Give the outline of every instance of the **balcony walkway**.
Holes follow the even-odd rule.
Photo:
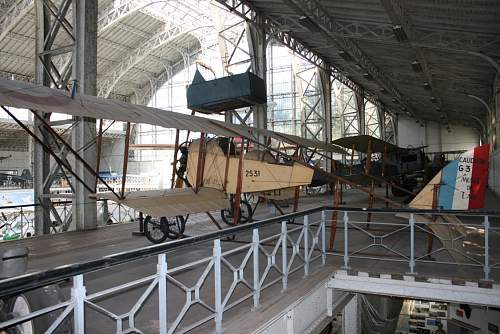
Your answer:
[[[308,278],[304,279],[303,263],[297,257],[292,268],[297,270],[289,275],[288,288],[283,291],[279,272],[271,268],[264,283],[278,282],[261,291],[260,308],[250,312],[253,307],[252,297],[224,312],[223,327],[225,333],[250,333],[320,286],[326,286],[335,273],[344,266],[344,232],[340,214],[334,250],[327,253],[324,267],[320,257],[310,264]],[[137,229],[137,224],[123,224],[86,232],[75,232],[2,243],[0,246],[23,245],[30,249],[29,271],[35,271],[95,259],[111,254],[151,245],[145,238],[130,235]],[[492,281],[484,282],[483,266],[462,266],[454,264],[438,264],[451,261],[449,255],[444,252],[434,254],[432,260],[422,259],[415,266],[415,281],[429,282],[433,279],[446,279],[458,286],[478,286],[488,289],[500,289],[500,267],[500,233],[490,233],[490,260]],[[398,279],[409,271],[408,261],[393,261],[395,253],[408,254],[409,234],[407,229],[387,237],[384,242],[388,249],[373,247],[355,254],[363,258],[350,257],[348,274],[353,276],[372,277],[390,277]],[[169,283],[167,289],[169,295],[168,314],[169,325],[181,311],[186,298],[197,298],[194,294],[187,297],[183,289],[192,287],[200,278],[206,268],[203,264],[196,268],[186,267],[194,261],[212,256],[214,243],[208,242],[191,248],[186,247],[167,254],[168,269],[179,268],[174,277],[182,286]],[[85,274],[86,296],[157,273],[157,256]],[[98,305],[117,314],[125,314],[136,302],[147,287],[137,287],[124,293],[104,296]],[[158,331],[158,317],[157,290],[143,305],[136,319],[136,325],[145,333]],[[349,213],[349,253],[370,242],[365,230],[366,213]],[[272,261],[270,255],[275,247],[276,239],[263,240],[280,233],[281,225],[277,224],[258,229],[262,248],[259,265],[261,275]],[[234,267],[233,274],[227,265],[222,265],[221,286],[223,292],[229,291],[234,277],[238,276],[238,269],[248,252],[243,250],[223,256]],[[85,317],[93,320],[86,323],[86,330],[90,333],[107,333],[116,331],[116,323],[93,309],[86,309]],[[407,224],[406,220],[391,215],[374,213],[368,231],[377,236],[397,231],[401,226],[385,225],[376,225],[375,222]],[[180,325],[184,326],[210,316],[210,312],[198,302],[190,307]],[[222,241],[222,253],[252,245],[252,232],[248,231],[238,235],[235,241]],[[200,300],[213,306],[213,275],[208,275],[200,286]],[[201,219],[187,226],[186,233],[199,235],[216,230],[215,226]],[[304,209],[331,204],[331,196],[303,198],[299,209]],[[424,254],[427,246],[427,233],[415,231],[415,257]],[[350,207],[365,205],[367,199],[365,194],[345,193],[344,198]],[[239,282],[227,303],[231,303],[251,294],[251,289]],[[289,229],[298,228],[297,232],[289,233],[293,241],[300,237],[302,219],[297,219],[294,224],[288,224]],[[262,219],[273,215],[272,210],[261,205],[255,219]],[[252,286],[251,259],[243,268],[243,276]],[[190,332],[205,333],[214,330],[214,320]],[[486,210],[494,208],[499,199],[488,193]],[[309,215],[309,224],[318,223],[321,218],[320,212]],[[462,219],[464,223],[482,224],[482,217],[469,218]],[[281,262],[281,249],[276,249],[275,260],[278,266]],[[490,220],[492,227],[500,227],[500,219],[496,217]],[[69,298],[69,284],[65,284],[63,292]],[[288,244],[288,256],[290,261],[292,246]],[[434,248],[439,248],[439,241],[434,240]],[[331,212],[326,214],[328,228]],[[320,250],[315,250],[312,255],[321,255]],[[477,245],[480,249],[480,240],[473,240]],[[362,227],[363,231],[356,229],[354,225]],[[311,227],[311,234],[318,230]],[[376,202],[375,207],[384,205]],[[328,241],[329,232],[327,228],[326,235]]]

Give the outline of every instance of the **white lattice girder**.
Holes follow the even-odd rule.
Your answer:
[[[117,83],[123,76],[135,66],[146,58],[154,51],[169,43],[173,43],[176,38],[188,33],[185,27],[175,26],[174,27],[156,34],[136,49],[132,51],[132,53],[116,66],[113,69],[110,73],[104,75],[103,79],[100,83],[98,93],[99,96],[108,97]]]
[[[28,13],[34,8],[34,0],[22,0],[20,1],[15,1],[14,5],[9,8],[0,19],[0,41],[2,41],[18,22]]]
[[[115,5],[111,7],[106,8],[103,12],[99,13],[98,26],[98,35],[102,33],[127,17],[134,13],[143,9],[148,6],[157,2],[158,1],[152,0],[130,0],[128,1],[124,1],[117,5],[115,2]]]

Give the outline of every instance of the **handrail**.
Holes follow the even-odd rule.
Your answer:
[[[500,211],[476,211],[428,210],[402,209],[378,209],[339,207],[327,206],[320,206],[314,208],[270,218],[255,222],[212,232],[197,236],[190,237],[160,244],[155,244],[141,248],[109,255],[94,260],[60,266],[55,268],[42,271],[34,272],[11,278],[0,280],[0,297],[15,294],[20,292],[55,283],[74,276],[107,268],[113,266],[163,253],[168,253],[189,246],[221,238],[235,234],[288,220],[309,214],[324,211],[322,210],[332,211],[372,213],[403,213],[426,214],[452,214],[464,216],[500,216]]]

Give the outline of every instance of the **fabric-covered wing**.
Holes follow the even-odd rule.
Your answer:
[[[200,188],[199,193],[195,193],[192,188],[172,189],[145,191],[137,191],[124,194],[125,198],[118,201],[113,193],[98,193],[97,197],[101,199],[109,199],[154,217],[174,217],[178,215],[184,215],[211,211],[224,209],[228,207],[229,203],[224,193],[214,188]]]
[[[396,151],[402,149],[397,146],[390,143],[374,137],[367,135],[359,135],[357,136],[352,136],[340,138],[332,142],[335,145],[349,149],[352,149],[354,146],[355,151],[358,151],[364,153],[368,153],[368,148],[369,142],[371,139],[372,149],[372,153],[378,153],[391,152]]]
[[[102,118],[126,122],[151,124],[167,128],[172,128],[197,132],[204,132],[227,137],[243,137],[253,139],[258,135],[269,137],[296,145],[323,150],[334,153],[345,154],[344,150],[337,146],[296,136],[277,133],[272,131],[239,125],[235,125],[200,117],[187,115],[150,107],[132,104],[115,100],[77,94],[72,99],[70,93],[62,90],[57,90],[24,82],[0,78],[0,105],[18,108],[31,109],[46,112],[51,112],[98,119]]]

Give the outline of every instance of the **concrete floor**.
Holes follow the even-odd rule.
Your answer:
[[[1,245],[26,245],[30,250],[29,271],[40,270],[61,265],[94,259],[114,253],[137,248],[150,244],[146,238],[131,235],[137,228],[137,224],[123,224],[86,232],[74,232],[4,243]],[[262,293],[262,308],[251,312],[252,298],[224,313],[224,330],[228,333],[248,333],[270,319],[298,298],[331,276],[333,272],[341,267],[344,259],[340,256],[344,246],[342,225],[338,228],[333,253],[327,256],[327,265],[323,267],[319,260],[312,264],[309,279],[303,279],[303,271],[299,270],[290,277],[289,288],[282,294],[280,282]],[[84,275],[88,294],[153,274],[156,269],[156,256]],[[458,268],[454,266],[437,265],[430,260],[428,263],[417,263],[416,270],[419,275],[423,276],[477,281],[482,275],[482,268]],[[374,273],[404,273],[408,271],[408,264],[396,262],[362,259],[352,259],[350,263],[352,270]],[[117,314],[127,313],[147,287],[143,286],[99,301],[99,305]],[[169,269],[212,255],[213,244],[209,242],[190,248],[185,248],[167,255]],[[157,332],[158,324],[157,292],[153,292],[140,311],[135,322],[144,333]],[[90,309],[86,309],[86,317],[93,320],[87,323],[87,333],[110,333],[116,331],[115,322]],[[185,294],[181,289],[169,283],[168,288],[169,297],[168,312],[169,323],[173,321],[185,302]],[[206,219],[199,217],[187,225],[186,234],[197,235],[218,229]],[[406,230],[387,238],[385,242],[389,248],[406,253],[409,241]],[[200,267],[193,270],[180,272],[173,277],[188,287],[194,284],[205,267]],[[365,207],[367,202],[367,195],[359,192],[347,191],[343,197],[349,207]],[[201,305],[193,305],[181,325],[188,325],[210,314]],[[369,241],[365,233],[351,228],[349,238],[350,251],[354,251]],[[331,204],[332,196],[320,196],[301,199],[300,210],[323,204]],[[213,278],[210,274],[200,290],[201,299],[213,307]],[[251,241],[251,233],[245,233],[237,236],[237,242],[222,242],[223,252]],[[388,249],[371,248],[359,253],[364,256],[375,256],[388,259],[395,256]],[[492,263],[500,261],[500,234],[492,234]],[[383,222],[406,223],[400,218],[376,213],[372,218],[372,222]],[[427,235],[419,231],[416,235],[417,256],[426,250]],[[224,294],[229,288],[234,276],[223,265],[222,288]],[[271,216],[275,213],[271,208],[261,204],[256,214],[256,220]],[[377,235],[393,231],[396,227],[371,225],[370,232]],[[264,227],[260,232],[261,239],[279,232],[280,226]],[[249,289],[240,284],[230,301],[235,300],[249,293]],[[488,193],[486,209],[497,209],[499,199]],[[245,254],[238,253],[226,259],[237,267]],[[209,333],[213,327],[213,319],[193,333]],[[251,284],[252,279],[251,259],[245,269],[246,280]],[[366,214],[352,214],[351,221],[366,221]],[[437,261],[445,261],[449,256],[443,252],[434,256]],[[492,276],[495,281],[500,281],[500,269],[493,269]],[[271,273],[266,283],[279,276],[275,271]],[[266,263],[265,255],[261,254],[261,272]],[[319,213],[310,217],[311,223],[320,219]],[[492,219],[492,225],[500,223],[498,217]],[[277,254],[277,262],[281,262],[281,249]],[[67,283],[64,289],[65,294],[70,293]],[[383,203],[376,202],[375,206],[383,207]],[[301,265],[298,261],[293,267]],[[433,244],[438,247],[437,239]],[[264,247],[270,252],[271,247]],[[476,218],[475,223],[482,222]]]

